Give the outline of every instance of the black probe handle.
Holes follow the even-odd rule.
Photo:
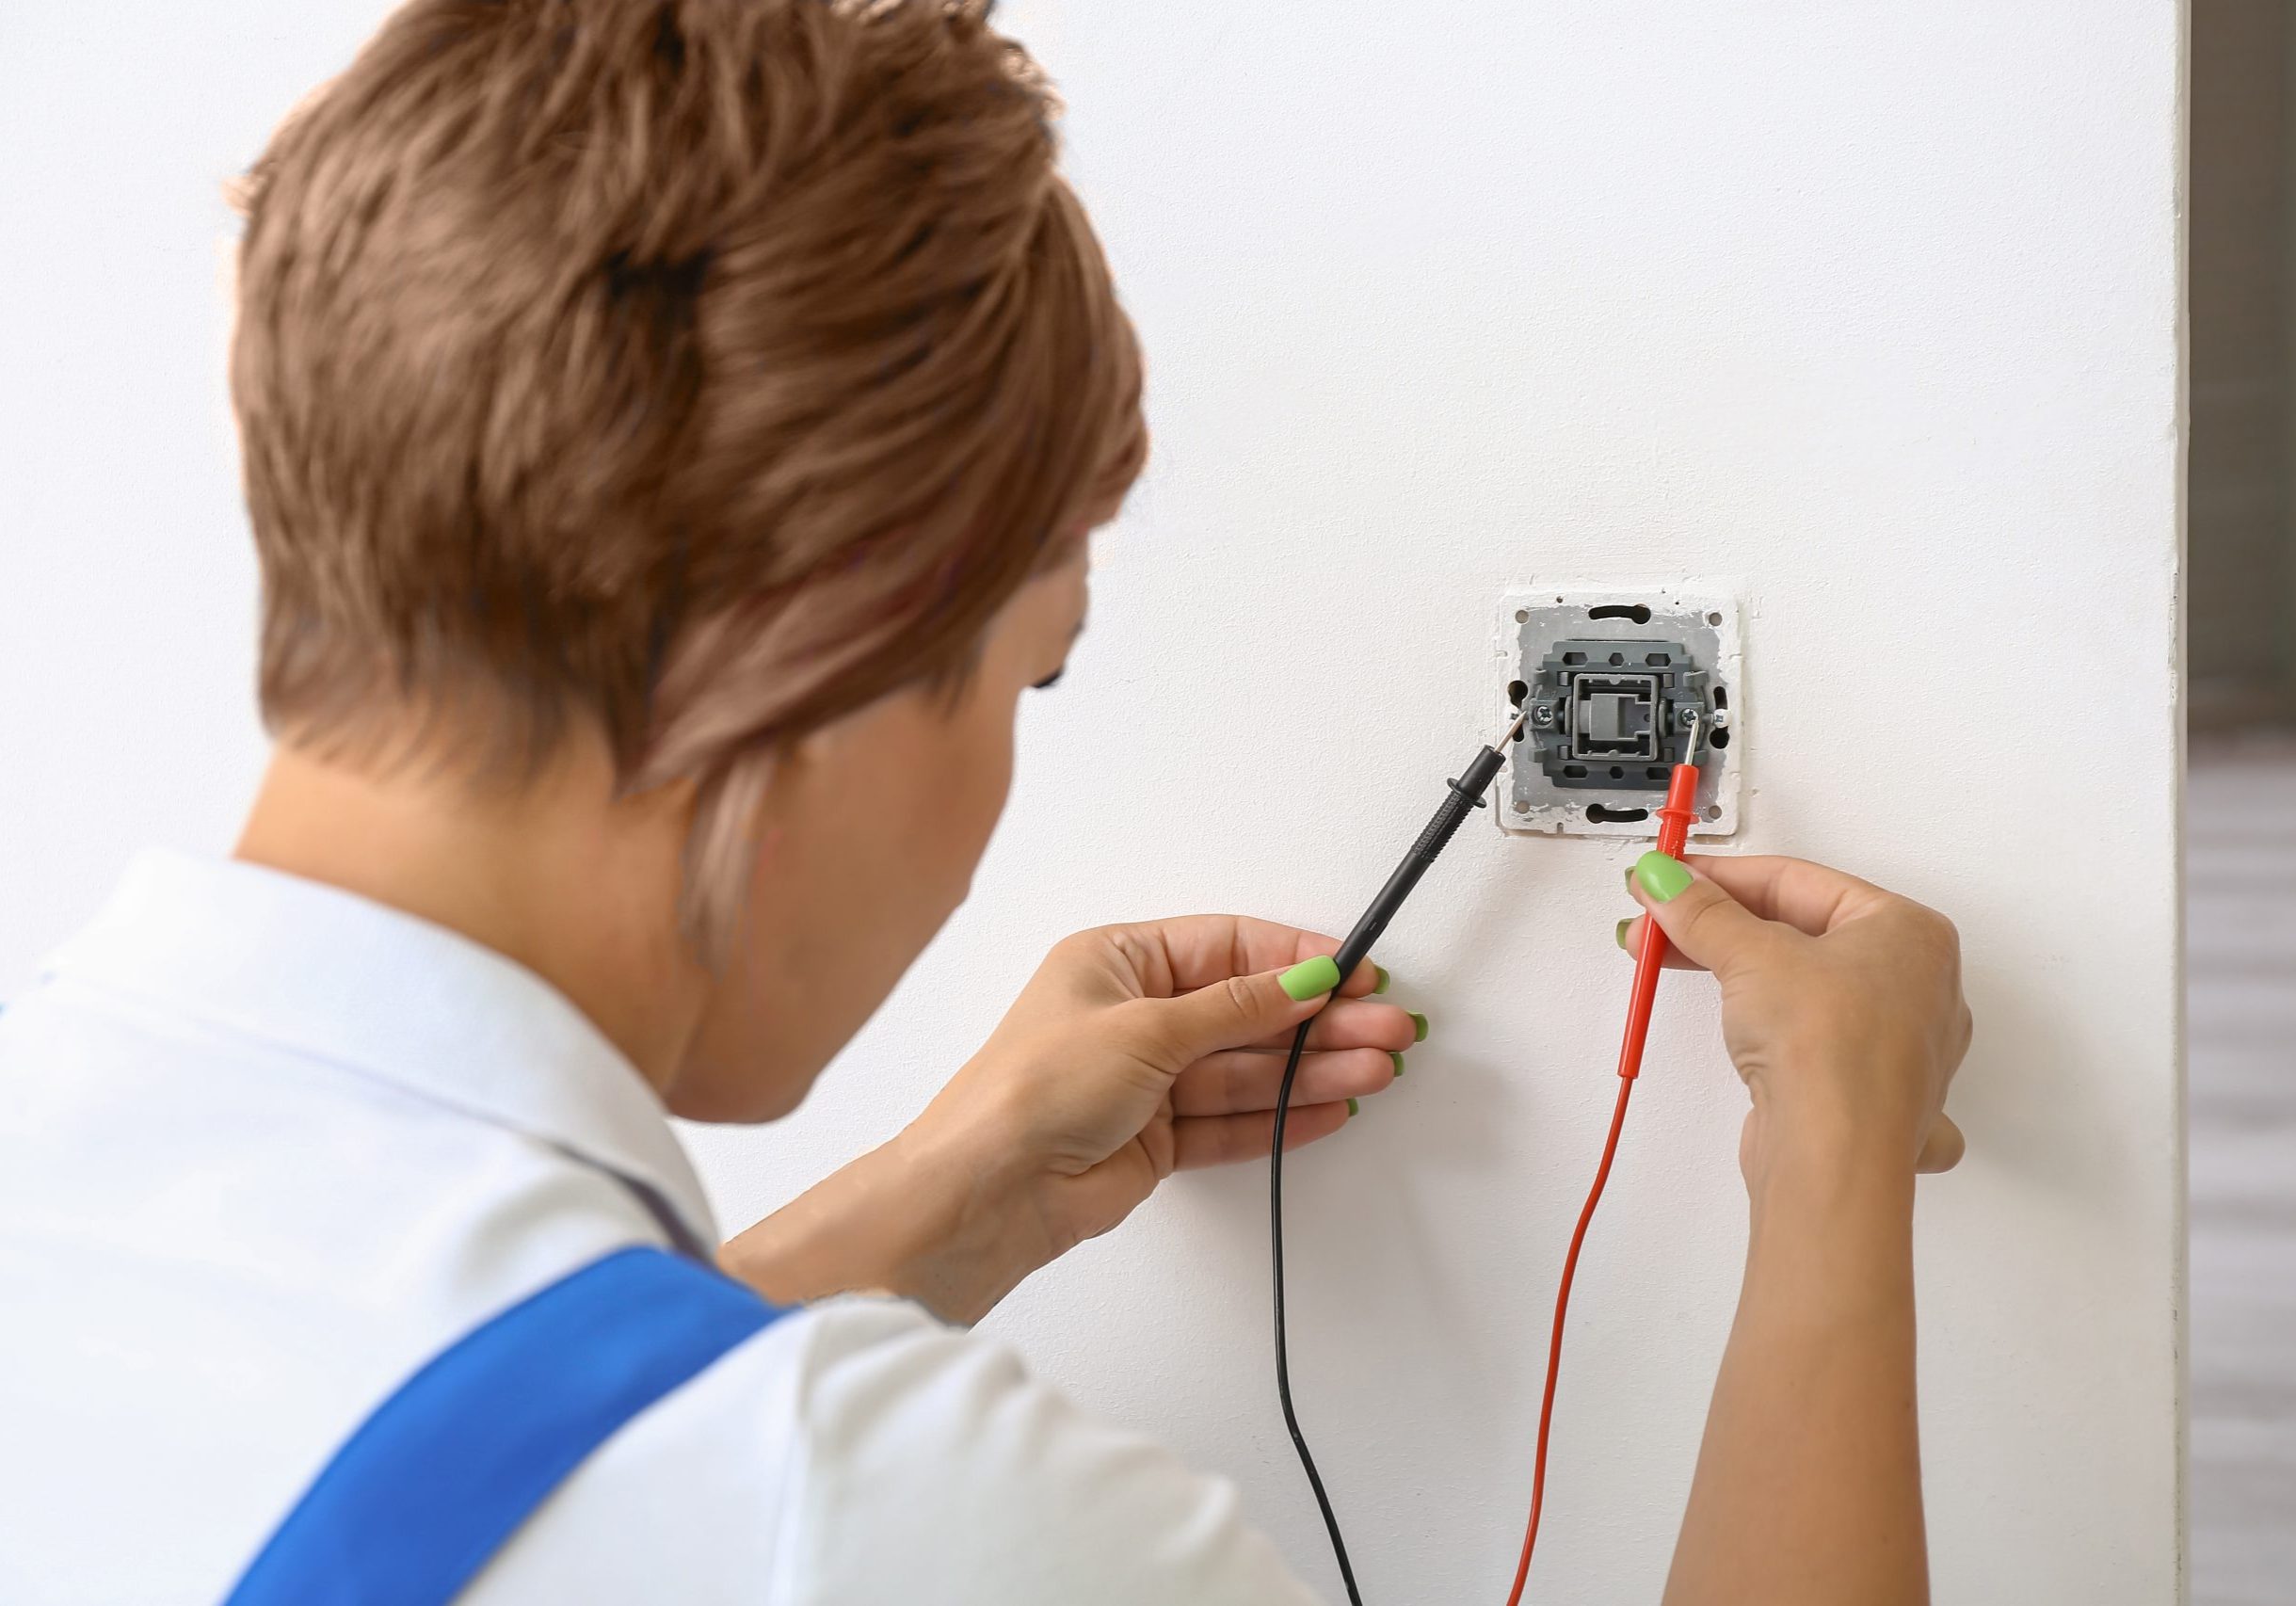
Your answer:
[[[1463,774],[1450,784],[1446,796],[1388,881],[1341,944],[1335,959],[1342,980],[1365,958],[1413,890],[1473,809],[1482,806],[1485,795],[1505,761],[1498,751],[1486,745],[1474,757]]]

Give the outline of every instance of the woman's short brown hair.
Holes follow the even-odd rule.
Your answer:
[[[698,785],[685,909],[690,930],[722,940],[765,766],[779,745],[910,683],[960,673],[987,621],[1060,539],[1111,508],[1142,464],[1139,353],[1087,220],[1054,168],[1053,96],[1022,50],[989,28],[986,0],[415,0],[392,15],[349,68],[289,117],[245,179],[232,379],[264,583],[261,699],[272,732],[290,745],[342,753],[420,728],[484,735],[473,769],[534,774],[584,717],[602,728],[625,793],[688,777]]]

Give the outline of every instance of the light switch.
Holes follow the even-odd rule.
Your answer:
[[[1510,709],[1528,710],[1524,731],[1510,756],[1509,781],[1497,812],[1501,827],[1514,831],[1611,836],[1649,836],[1674,764],[1681,762],[1694,719],[1701,778],[1694,836],[1728,836],[1738,829],[1743,717],[1742,639],[1735,598],[1634,586],[1607,589],[1567,586],[1510,594],[1501,601],[1498,650],[1502,693]]]

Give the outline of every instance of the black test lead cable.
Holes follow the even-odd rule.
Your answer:
[[[1473,809],[1478,809],[1505,762],[1503,750],[1520,735],[1528,712],[1517,716],[1495,745],[1482,747],[1458,778],[1448,782],[1448,794],[1401,862],[1339,949],[1335,960],[1341,982],[1355,972],[1413,890]],[[1283,1145],[1289,1104],[1311,1020],[1296,1029],[1279,1086],[1270,1157],[1271,1251],[1276,1386],[1283,1418],[1319,1508],[1351,1606],[1362,1604],[1341,1532],[1294,1410],[1290,1383],[1285,1309],[1282,1190]]]

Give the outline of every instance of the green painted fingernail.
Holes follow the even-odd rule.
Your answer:
[[[1419,1012],[1409,1012],[1415,1030],[1415,1041],[1425,1041],[1429,1032],[1429,1023],[1426,1016]]]
[[[1403,1076],[1405,1069],[1405,1055],[1398,1052],[1391,1052],[1390,1055],[1393,1065],[1393,1074],[1397,1077]]]
[[[1391,979],[1390,973],[1383,967],[1374,964],[1375,981],[1372,991],[1375,994],[1385,994],[1389,989]]]
[[[1627,948],[1628,933],[1634,917],[1625,917],[1616,922],[1615,940],[1617,946],[1623,950]]]
[[[1359,1114],[1360,1105],[1358,1099],[1351,1097],[1347,1100],[1348,1113],[1351,1118]]]
[[[1339,985],[1340,976],[1336,961],[1329,956],[1318,956],[1295,965],[1282,972],[1278,982],[1290,998],[1296,1002],[1308,1000],[1329,992]]]
[[[1634,873],[1644,891],[1657,902],[1663,903],[1671,901],[1691,886],[1693,879],[1691,873],[1679,860],[1660,852],[1653,851],[1644,855],[1635,864]]]

